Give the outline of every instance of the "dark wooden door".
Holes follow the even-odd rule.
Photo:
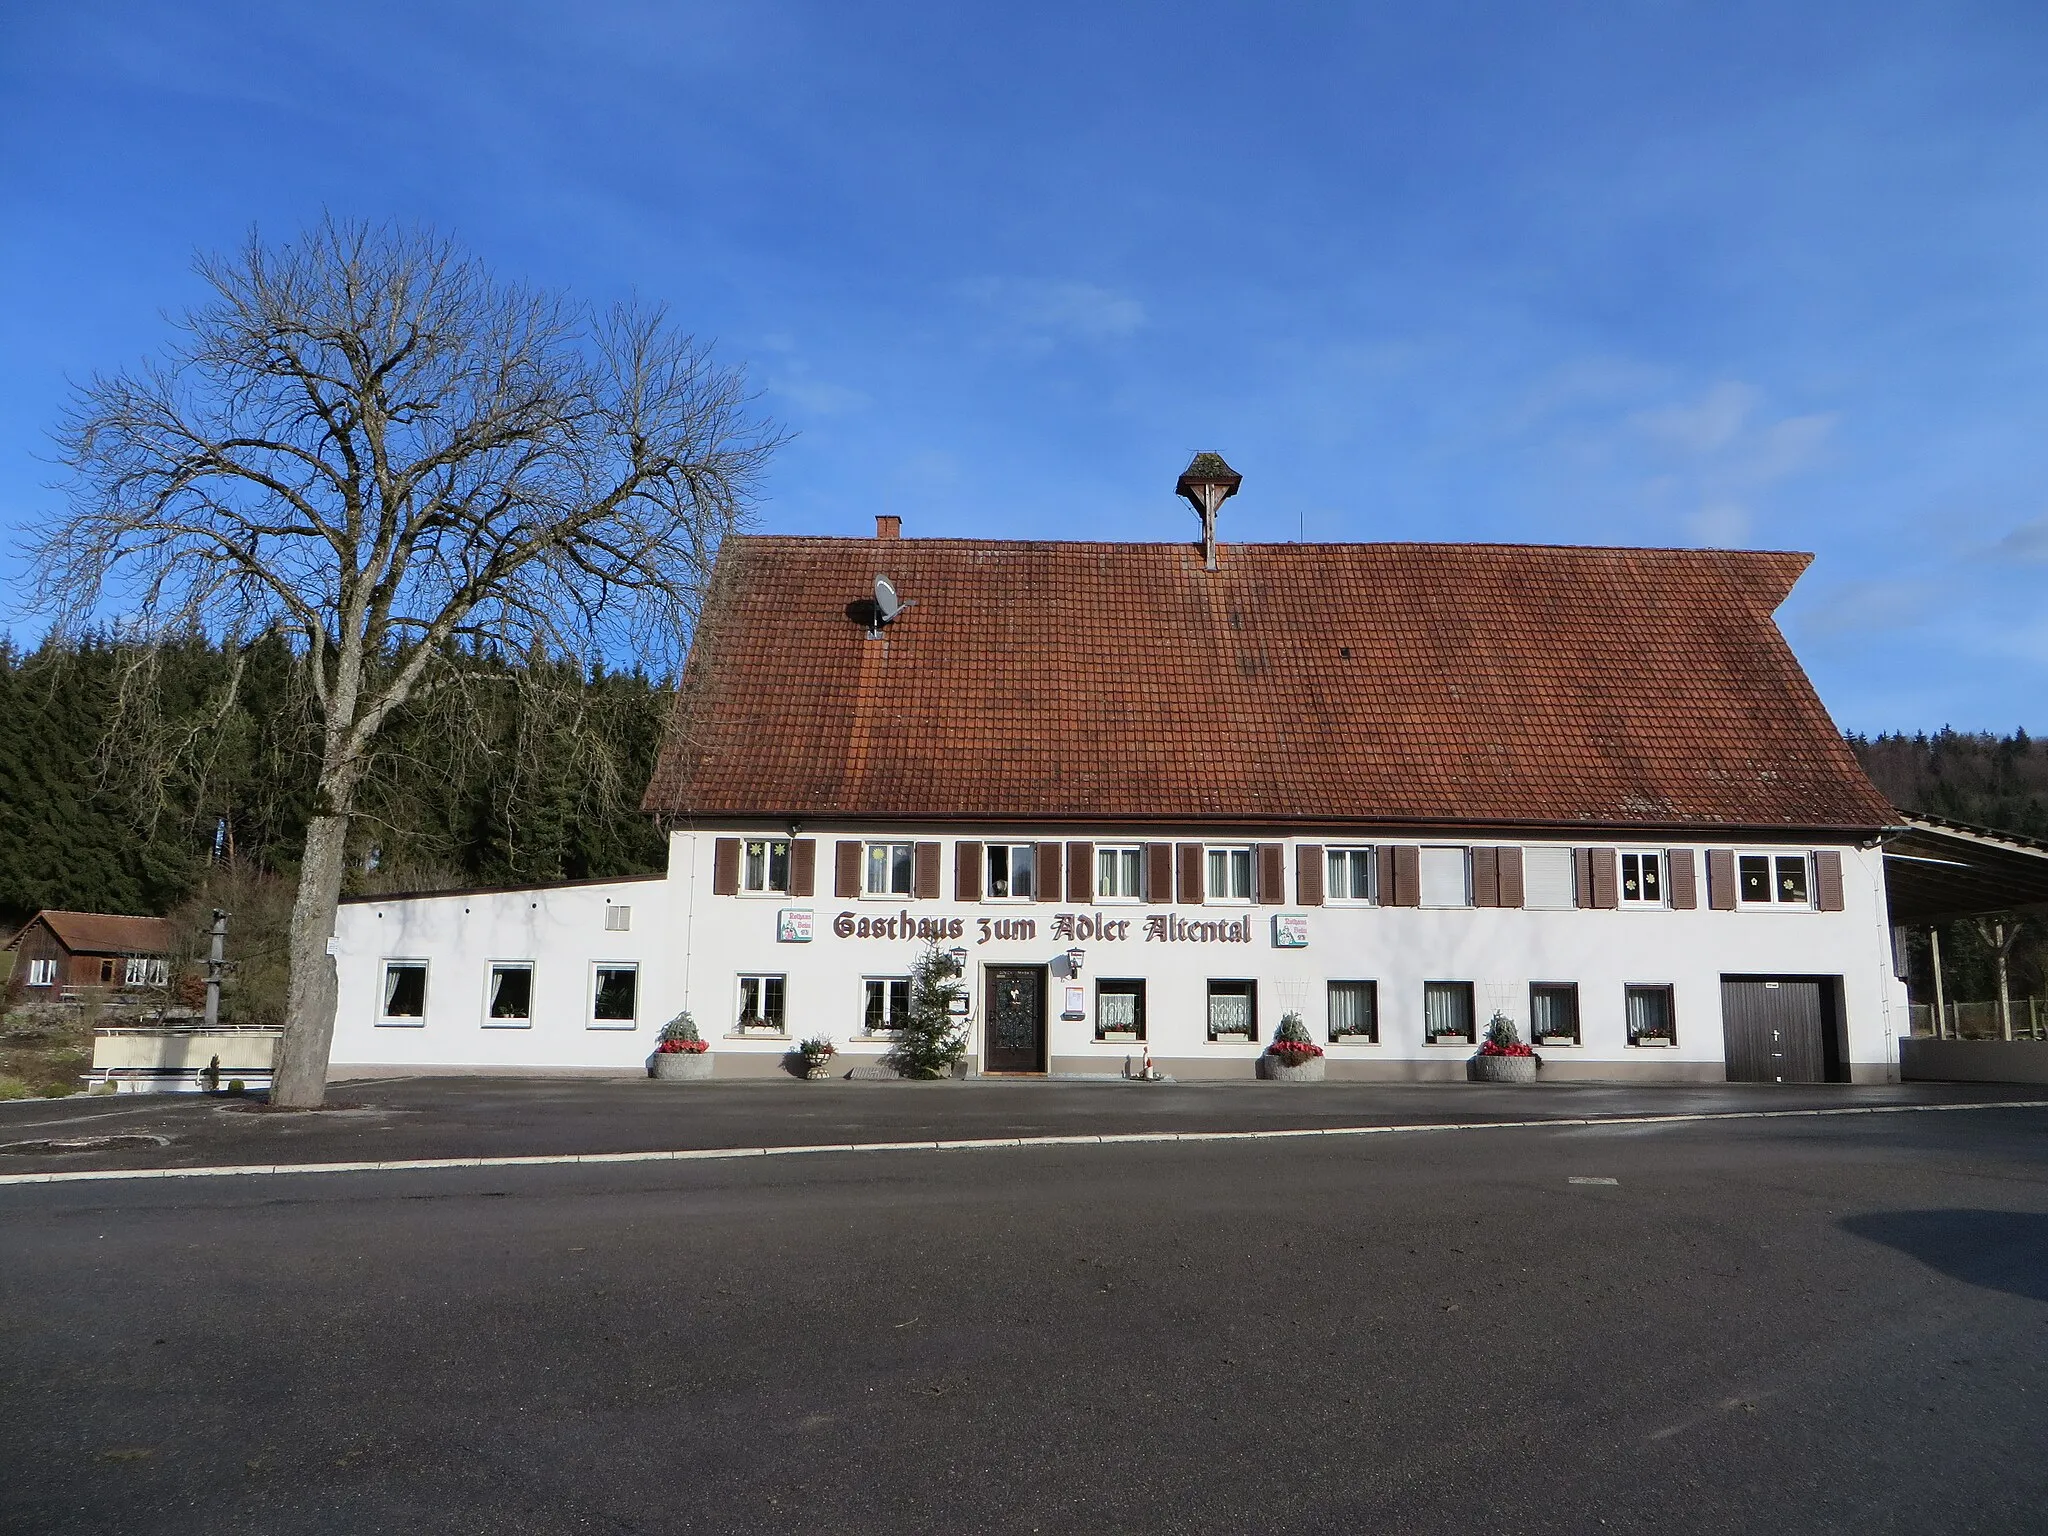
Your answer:
[[[1821,978],[1724,977],[1722,982],[1724,1033],[1728,1080],[1744,1082],[1821,1082],[1829,1079],[1824,1036],[1830,1022]]]
[[[1042,1072],[1046,1070],[1046,970],[1041,967],[988,967],[985,973],[986,1003],[984,1014],[986,1035],[985,1072]]]

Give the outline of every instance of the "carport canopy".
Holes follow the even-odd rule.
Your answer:
[[[1918,814],[1900,813],[1900,819],[1884,840],[1885,874],[1892,923],[1919,925],[1966,917],[2008,913],[2048,913],[2048,841]]]

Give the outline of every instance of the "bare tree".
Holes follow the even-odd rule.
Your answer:
[[[673,668],[687,643],[721,538],[742,522],[779,432],[753,413],[742,375],[669,326],[661,309],[626,305],[598,315],[564,297],[493,280],[477,260],[430,232],[328,220],[289,245],[266,246],[253,234],[242,251],[197,263],[210,292],[161,360],[81,386],[57,435],[74,476],[69,511],[40,534],[34,553],[40,603],[71,625],[118,614],[145,635],[196,625],[234,639],[280,627],[302,650],[319,717],[319,779],[290,924],[290,980],[274,1101],[308,1108],[322,1102],[334,1018],[335,972],[327,950],[345,871],[350,820],[382,728],[395,711],[439,693],[460,697],[465,647],[586,659],[625,652]]]

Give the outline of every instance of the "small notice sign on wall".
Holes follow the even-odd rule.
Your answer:
[[[1086,1016],[1085,985],[1068,985],[1063,988],[1064,994],[1063,1020],[1072,1021],[1084,1020]]]
[[[784,943],[807,943],[813,940],[813,911],[809,909],[781,909],[778,913],[777,940]]]
[[[1307,914],[1276,914],[1273,918],[1273,946],[1284,948],[1306,948],[1309,943]]]

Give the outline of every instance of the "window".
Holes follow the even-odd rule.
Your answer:
[[[1456,1040],[1471,1044],[1476,1040],[1473,984],[1469,982],[1426,982],[1425,987],[1425,1037],[1428,1044]]]
[[[872,1035],[899,1030],[909,1011],[910,982],[908,977],[870,977],[863,980],[864,998],[863,1030]]]
[[[1106,901],[1138,901],[1143,897],[1142,851],[1138,846],[1125,847],[1097,847],[1097,897]]]
[[[1576,907],[1575,871],[1573,850],[1568,847],[1537,846],[1524,848],[1524,907],[1533,910],[1570,910]]]
[[[1256,1009],[1256,984],[1253,980],[1232,980],[1208,981],[1208,1038],[1212,1041],[1227,1037],[1238,1038],[1254,1043],[1258,1040]]]
[[[386,963],[381,1009],[381,1018],[389,1022],[423,1022],[427,977],[427,963],[422,960],[397,960]]]
[[[751,839],[744,842],[741,870],[741,890],[751,893],[787,893],[789,885],[790,842],[786,839]]]
[[[1211,902],[1248,902],[1252,899],[1253,881],[1253,856],[1250,847],[1212,848],[1207,851],[1207,874],[1206,899]]]
[[[1371,903],[1375,897],[1372,850],[1365,847],[1333,848],[1326,849],[1326,900],[1335,903]]]
[[[1737,859],[1738,873],[1737,884],[1740,904],[1747,906],[1786,905],[1810,906],[1807,856],[1803,853],[1771,855],[1760,854],[1741,854]]]
[[[1329,1037],[1332,1043],[1378,1043],[1377,983],[1369,981],[1332,981],[1328,983],[1328,1013]]]
[[[531,1024],[532,986],[532,965],[527,963],[494,964],[491,968],[487,996],[486,1025],[508,1027],[524,1026]]]
[[[630,932],[632,907],[625,905],[617,905],[608,903],[605,909],[605,930],[611,932]]]
[[[1631,985],[1625,988],[1625,1008],[1628,1043],[1634,1046],[1675,1046],[1675,1019],[1671,986],[1660,985]]]
[[[1661,876],[1661,855],[1655,852],[1626,851],[1620,854],[1620,901],[1623,906],[1662,906],[1664,897]]]
[[[1143,980],[1118,980],[1104,979],[1097,986],[1096,1033],[1098,1039],[1145,1040],[1145,984]]]
[[[55,984],[57,964],[54,958],[32,959],[29,964],[27,985],[37,987],[47,987]]]
[[[1467,849],[1462,847],[1424,847],[1419,850],[1419,904],[1425,907],[1460,907],[1470,905]]]
[[[593,1022],[596,1027],[631,1028],[637,1016],[637,964],[610,963],[594,967]]]
[[[786,975],[749,975],[738,978],[738,1003],[737,1026],[740,1030],[763,1030],[780,1034],[785,1031]]]
[[[1532,1044],[1577,1045],[1581,1043],[1577,984],[1532,983],[1530,1015]]]
[[[910,896],[913,888],[914,843],[870,843],[866,847],[865,893],[870,896]]]
[[[168,962],[162,958],[131,957],[126,960],[125,985],[132,987],[162,987],[167,985],[169,977]]]
[[[989,844],[985,850],[987,880],[985,888],[988,900],[1028,900],[1034,896],[1035,845],[1025,844]]]

